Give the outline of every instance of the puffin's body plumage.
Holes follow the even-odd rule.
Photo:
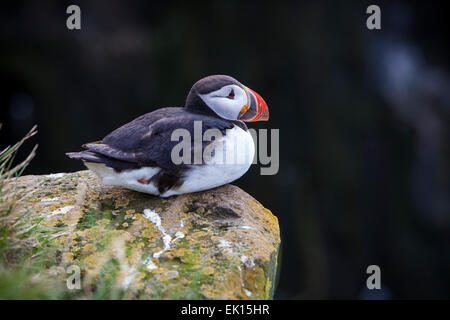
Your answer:
[[[229,76],[211,76],[198,81],[192,88],[187,98],[185,107],[163,108],[143,115],[115,130],[99,141],[82,145],[88,150],[66,154],[71,158],[83,160],[86,166],[100,177],[104,184],[120,186],[137,191],[165,197],[210,189],[236,180],[248,170],[253,160],[255,149],[253,139],[246,126],[241,120],[250,121],[259,116],[260,120],[267,120],[268,116],[267,106],[260,96]],[[200,140],[202,154],[206,147],[220,147],[224,154],[211,153],[213,158],[206,162],[203,158],[200,163],[173,163],[172,150],[180,142],[170,139],[175,129],[184,129],[194,140],[196,123],[201,125],[201,138],[208,129],[218,129],[222,138],[206,141]],[[223,162],[214,161],[214,157],[223,156],[232,153],[238,154],[240,161]],[[244,102],[243,94],[247,94]],[[221,94],[228,94],[222,98]],[[192,154],[195,148],[191,148]]]

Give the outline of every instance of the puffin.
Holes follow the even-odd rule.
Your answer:
[[[165,107],[143,115],[111,132],[99,141],[83,144],[84,151],[65,153],[69,158],[83,161],[84,165],[98,176],[104,185],[116,186],[166,198],[171,196],[207,190],[227,184],[239,178],[247,172],[253,162],[255,151],[255,144],[245,122],[265,121],[269,119],[268,106],[261,96],[232,77],[225,75],[212,75],[201,79],[194,84],[187,95],[184,107]]]

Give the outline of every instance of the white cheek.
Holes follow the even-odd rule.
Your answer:
[[[203,95],[199,95],[200,97],[205,103],[208,106],[217,114],[223,118],[231,120],[237,120],[240,112],[243,107],[247,102],[247,96],[244,90],[237,86],[231,85],[233,86],[227,86],[218,91]],[[227,94],[232,87],[236,95],[233,100],[226,97]]]
[[[236,95],[234,101],[235,99],[238,108],[239,108],[238,112],[238,116],[241,110],[247,103],[247,96],[245,92],[241,89]]]

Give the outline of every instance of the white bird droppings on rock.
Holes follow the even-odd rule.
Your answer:
[[[50,216],[61,214],[65,214],[70,211],[70,210],[74,208],[74,206],[70,205],[68,206],[64,206],[66,207],[59,208],[55,210],[50,213]]]
[[[157,269],[157,267],[155,263],[153,261],[151,257],[150,257],[143,261],[143,262],[149,270]]]
[[[62,178],[64,175],[64,173],[55,173],[57,174],[52,174],[46,175],[46,177],[51,179]]]
[[[220,248],[227,248],[231,247],[231,243],[228,241],[224,239],[220,239],[219,242],[219,244],[217,246]]]
[[[172,241],[172,237],[168,234],[167,233],[165,229],[162,225],[161,222],[161,218],[157,212],[153,210],[149,209],[146,209],[142,212],[144,213],[144,217],[150,221],[156,226],[163,236],[163,238],[164,248],[160,251],[153,254],[153,258],[158,258],[166,251],[170,249],[170,244],[174,241],[178,239],[181,239],[185,237],[184,233],[178,231],[175,233],[175,237]]]
[[[241,285],[245,293],[249,298],[250,296],[251,298],[252,292],[245,288],[245,284],[243,280],[242,270],[240,266],[238,266],[239,273],[240,275],[240,279]]]
[[[163,236],[164,248],[160,251],[153,254],[154,259],[155,258],[158,258],[162,255],[161,254],[170,249],[170,244],[172,239],[171,236],[166,234],[166,235]]]
[[[56,197],[52,198],[45,198],[41,199],[41,202],[51,202],[55,201],[60,200],[60,197]]]
[[[161,219],[157,212],[149,209],[146,209],[142,212],[144,213],[144,217],[154,224],[159,229],[161,233],[165,234],[166,233],[164,228],[162,227],[161,223]]]
[[[185,237],[184,233],[177,231],[175,234],[175,239],[173,240],[180,239],[181,239]]]

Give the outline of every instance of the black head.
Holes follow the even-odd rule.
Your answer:
[[[256,121],[261,120],[268,120],[268,109],[266,103],[257,93],[243,85],[235,79],[226,75],[213,75],[201,79],[193,85],[186,99],[186,107],[192,111],[200,113],[209,114],[230,120]]]

